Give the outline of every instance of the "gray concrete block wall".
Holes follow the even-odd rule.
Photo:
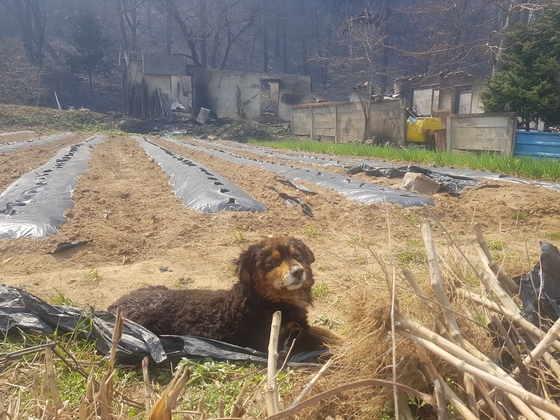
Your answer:
[[[487,114],[472,114],[452,115],[448,117],[447,126],[447,148],[450,152],[455,150],[476,151],[498,152],[509,155],[512,155],[514,149],[517,118],[515,113],[489,113]]]

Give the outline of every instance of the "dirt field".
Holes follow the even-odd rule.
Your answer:
[[[161,284],[177,288],[229,288],[235,280],[233,273],[233,259],[245,248],[262,238],[273,235],[290,235],[303,239],[315,253],[314,269],[318,296],[311,317],[323,319],[345,318],[345,310],[352,300],[344,299],[349,290],[358,290],[364,280],[384,283],[383,271],[375,255],[388,262],[393,254],[399,268],[408,264],[420,280],[426,279],[420,228],[428,213],[426,209],[392,204],[365,205],[313,184],[300,182],[320,194],[311,197],[275,181],[276,173],[226,162],[203,153],[156,138],[155,142],[203,165],[234,182],[247,193],[267,206],[268,213],[223,212],[208,214],[186,209],[172,192],[169,179],[158,164],[146,154],[133,137],[107,136],[103,142],[92,150],[88,172],[79,177],[73,195],[75,207],[66,211],[67,223],[55,234],[43,239],[0,239],[0,283],[16,286],[25,286],[27,291],[47,300],[61,293],[81,306],[88,304],[99,310],[104,310],[121,295],[141,286]],[[546,240],[560,247],[560,193],[537,187],[491,181],[500,188],[474,188],[464,191],[460,198],[442,194],[434,195],[436,203],[431,209],[468,255],[478,262],[470,242],[474,236],[472,224],[481,223],[492,251],[512,277],[525,273],[538,259],[539,241]],[[0,155],[0,192],[22,175],[45,163],[66,145],[79,142],[88,136],[78,135],[51,144]],[[287,207],[279,196],[265,186],[300,197],[311,207],[314,217],[305,216],[299,206]],[[46,254],[62,241],[78,241],[93,239],[90,243],[59,254]],[[448,242],[440,228],[434,230],[439,255],[445,257]],[[355,178],[397,188],[401,181],[367,177],[359,173]],[[36,135],[24,134],[0,138],[0,143],[25,140]],[[343,169],[302,164],[302,167],[343,174]],[[263,161],[262,156],[240,153]],[[171,271],[161,271],[160,267],[168,267]]]

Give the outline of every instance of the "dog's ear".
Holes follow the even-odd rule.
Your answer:
[[[237,267],[236,269],[236,273],[240,282],[243,284],[247,285],[251,283],[251,279],[254,274],[254,271],[256,267],[256,255],[260,247],[253,245],[248,249],[240,254],[239,258],[235,262]]]
[[[298,239],[291,237],[290,241],[295,250],[300,254],[305,262],[305,263],[309,265],[315,261],[315,258],[313,253],[304,243],[304,242]]]

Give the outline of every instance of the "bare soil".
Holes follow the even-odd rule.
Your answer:
[[[27,291],[49,301],[60,293],[80,306],[88,304],[102,311],[123,294],[145,285],[165,285],[172,288],[230,288],[234,281],[233,261],[243,249],[262,238],[273,235],[290,235],[303,239],[315,253],[316,261],[313,265],[317,289],[316,305],[311,311],[312,318],[330,319],[345,318],[346,308],[354,301],[346,298],[347,292],[359,290],[364,278],[384,284],[386,264],[393,255],[399,268],[408,264],[420,281],[427,279],[423,258],[420,226],[429,215],[427,209],[415,207],[407,208],[392,203],[368,205],[349,200],[332,190],[326,190],[310,183],[300,182],[320,194],[310,197],[275,181],[276,174],[257,168],[234,164],[159,138],[153,140],[177,153],[196,161],[232,181],[269,208],[267,213],[227,212],[208,214],[186,209],[172,193],[168,175],[148,156],[132,136],[107,136],[103,142],[92,150],[88,171],[79,177],[73,195],[75,207],[66,211],[67,221],[57,233],[43,239],[0,239],[0,283],[26,287]],[[437,205],[430,208],[473,262],[479,261],[470,243],[474,235],[472,224],[480,223],[495,256],[513,278],[525,272],[539,259],[539,241],[547,240],[560,247],[560,193],[538,187],[491,181],[499,188],[469,188],[459,198],[440,193],[434,196]],[[19,177],[48,161],[63,146],[84,140],[85,134],[49,144],[0,155],[0,191],[4,189]],[[299,206],[286,206],[281,198],[267,186],[302,198],[312,209],[314,217],[306,216]],[[92,239],[91,243],[57,254],[46,254],[63,241],[78,241]],[[439,254],[444,256],[449,242],[440,229],[433,225]],[[401,180],[371,178],[359,173],[356,178],[397,188]],[[343,174],[343,169],[302,164],[300,166]],[[29,136],[23,135],[11,139],[26,140]]]

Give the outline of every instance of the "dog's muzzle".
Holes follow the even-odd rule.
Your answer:
[[[289,290],[299,289],[305,280],[306,276],[305,275],[305,271],[302,267],[298,265],[293,265],[283,278],[282,282],[282,286],[287,288]]]

